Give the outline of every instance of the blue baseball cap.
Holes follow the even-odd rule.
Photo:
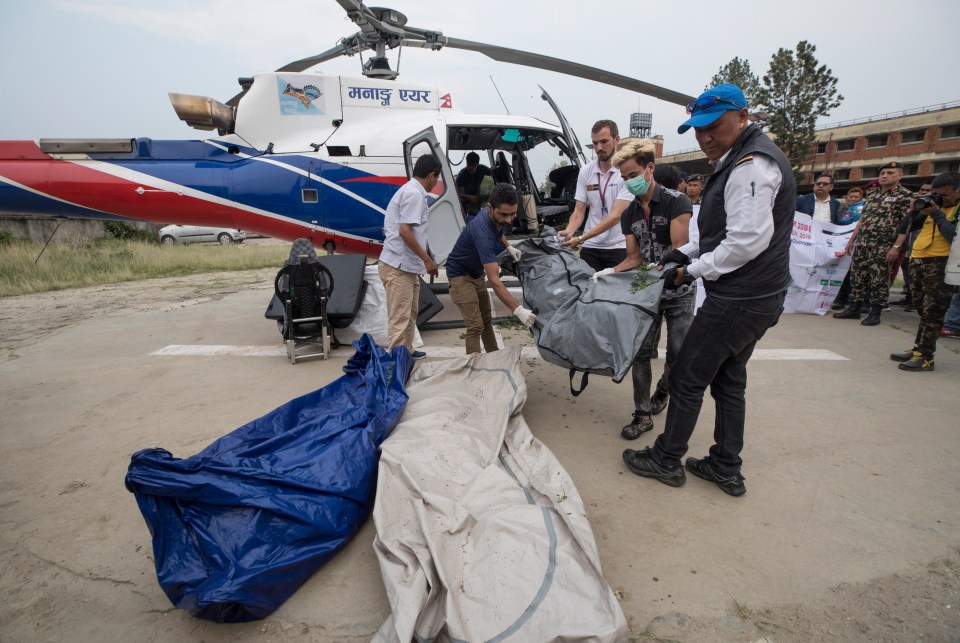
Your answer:
[[[692,127],[704,127],[711,124],[724,113],[731,110],[739,110],[747,108],[747,102],[742,90],[734,84],[725,83],[716,86],[705,91],[694,101],[687,106],[687,112],[691,117],[677,129],[679,134],[683,134]]]

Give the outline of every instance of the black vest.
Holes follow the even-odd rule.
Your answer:
[[[724,191],[731,172],[741,161],[749,162],[748,156],[758,154],[765,155],[779,165],[783,179],[773,205],[774,231],[769,246],[756,257],[737,269],[713,281],[703,280],[704,286],[710,295],[731,299],[750,299],[768,296],[784,291],[790,283],[789,258],[796,197],[796,184],[791,166],[782,151],[755,125],[751,124],[739,137],[723,162],[708,179],[703,191],[698,221],[700,255],[706,254],[717,248],[726,236],[727,213],[724,206]]]

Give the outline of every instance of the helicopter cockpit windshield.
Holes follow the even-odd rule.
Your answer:
[[[521,198],[520,215],[514,224],[517,231],[528,232],[544,224],[555,225],[570,214],[574,204],[572,198],[556,198],[551,196],[555,191],[549,177],[552,171],[561,166],[579,167],[578,157],[570,148],[562,132],[552,129],[505,123],[501,126],[453,124],[448,120],[448,138],[447,155],[455,174],[459,175],[467,167],[466,154],[473,152],[478,154],[485,174],[488,170],[496,183],[504,182],[514,184]]]

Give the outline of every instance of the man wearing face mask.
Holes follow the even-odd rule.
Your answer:
[[[679,191],[666,188],[656,181],[655,146],[651,139],[629,139],[611,161],[619,170],[628,190],[635,198],[621,217],[621,229],[626,241],[626,259],[612,268],[594,274],[595,281],[606,274],[636,269],[648,262],[659,263],[674,248],[687,244],[692,208],[689,198]],[[654,424],[651,416],[663,411],[668,399],[668,377],[694,315],[695,289],[693,284],[683,284],[677,288],[663,291],[658,310],[659,319],[655,321],[633,362],[632,371],[634,410],[631,422],[622,428],[621,437],[631,440],[652,429]],[[651,360],[659,335],[660,319],[666,319],[668,345],[663,374],[651,398]]]
[[[714,483],[730,496],[745,494],[744,477],[740,474],[745,418],[746,365],[758,340],[778,321],[790,280],[789,253],[797,188],[788,159],[757,126],[748,123],[747,102],[740,87],[723,83],[704,92],[686,108],[691,117],[678,128],[681,134],[694,127],[699,145],[714,169],[704,188],[698,220],[699,240],[674,250],[663,257],[665,289],[678,288],[702,276],[706,296],[689,329],[669,376],[669,402],[665,427],[653,446],[639,451],[628,449],[622,454],[625,464],[637,475],[653,478],[671,486],[680,486],[687,481],[681,461],[696,426],[705,390],[709,386],[716,403],[714,442],[706,458],[687,458],[686,469],[696,476]]]

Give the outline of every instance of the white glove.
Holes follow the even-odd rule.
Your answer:
[[[520,250],[511,245],[506,248],[507,251],[513,260],[516,262],[520,261],[522,254]]]
[[[527,309],[522,306],[518,306],[513,312],[513,315],[517,317],[528,329],[536,322],[536,316],[531,310]]]
[[[595,272],[592,276],[593,283],[597,283],[600,278],[604,276],[615,272],[613,268],[608,268]]]

